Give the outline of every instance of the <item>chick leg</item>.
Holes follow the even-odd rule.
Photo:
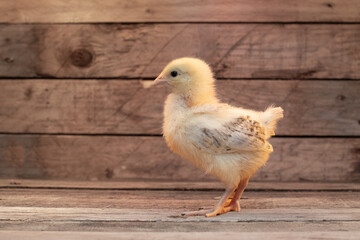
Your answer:
[[[249,179],[250,178],[245,178],[247,179],[242,179],[239,184],[234,196],[233,197],[230,203],[225,207],[227,211],[240,211],[240,199],[248,183]]]
[[[224,208],[225,205],[227,200],[233,192],[236,189],[234,188],[226,188],[225,192],[224,193],[219,201],[213,210],[213,211],[210,212],[206,214],[206,217],[211,217],[224,213],[228,212],[227,209]]]

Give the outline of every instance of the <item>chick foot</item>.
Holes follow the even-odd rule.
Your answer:
[[[211,211],[204,216],[208,217],[212,217],[225,213],[229,212],[229,209],[225,208],[225,206],[235,189],[233,188],[226,188],[225,192],[224,193],[219,201],[215,207],[213,211]],[[230,203],[234,200],[232,199]]]
[[[228,201],[235,189],[233,188],[227,188],[216,206],[214,209],[202,209],[198,211],[194,211],[188,212],[183,213],[182,216],[198,216],[200,215],[208,217],[216,216],[217,215],[228,212],[228,210],[224,208],[224,207]],[[229,201],[231,201],[230,203],[231,205],[232,200]]]
[[[235,200],[237,201],[232,201],[229,203],[230,204],[224,207],[229,211],[234,211],[239,212],[240,210],[240,204],[239,200]]]
[[[223,207],[221,208],[217,208],[215,209],[211,212],[206,214],[205,216],[208,217],[212,217],[226,213],[230,211],[229,208]]]

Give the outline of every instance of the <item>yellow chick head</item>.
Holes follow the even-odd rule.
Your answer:
[[[215,95],[214,80],[212,72],[209,66],[203,61],[199,59],[195,58],[180,58],[172,61],[167,65],[161,73],[155,80],[153,83],[156,84],[162,82],[166,83],[170,88],[172,92],[183,97],[188,99],[190,105],[204,105],[202,104],[217,102]]]

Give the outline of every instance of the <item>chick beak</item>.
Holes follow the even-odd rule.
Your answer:
[[[152,85],[157,85],[162,83],[162,84],[167,82],[166,78],[164,77],[160,74],[155,80],[154,80]]]

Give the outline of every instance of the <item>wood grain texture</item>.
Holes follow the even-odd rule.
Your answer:
[[[79,240],[85,239],[92,240],[105,239],[109,240],[136,239],[162,240],[169,239],[175,239],[190,240],[194,239],[205,240],[212,239],[216,240],[229,239],[241,239],[256,240],[260,239],[279,240],[286,240],[290,239],[297,240],[305,240],[309,239],[326,240],[330,239],[335,240],[341,240],[345,239],[352,240],[358,240],[359,235],[359,231],[353,231],[343,232],[339,231],[329,232],[324,231],[307,233],[303,232],[254,232],[250,233],[246,232],[235,233],[223,232],[193,232],[189,233],[179,232],[143,232],[139,233],[129,232],[123,232],[120,234],[116,232],[73,232],[29,231],[0,231],[1,236],[3,236],[3,239],[21,240],[25,238],[29,240],[37,240],[41,239],[54,240],[64,239]]]
[[[0,26],[0,54],[3,58],[0,62],[0,77],[41,77],[48,76],[62,78],[120,77],[143,78],[155,78],[167,63],[174,58],[186,56],[200,57],[212,65],[217,77],[224,78],[267,78],[300,79],[316,78],[339,79],[360,79],[360,24],[223,24],[14,24]]]
[[[206,218],[202,216],[190,217],[181,217],[181,212],[199,208],[199,204],[203,207],[208,207],[214,205],[222,192],[212,192],[202,191],[198,192],[148,191],[99,191],[93,190],[89,191],[49,190],[6,190],[1,192],[2,204],[0,208],[0,218],[6,221],[24,221],[50,223],[56,218],[56,222],[176,222],[191,222],[195,223],[210,222],[266,222],[270,223],[283,222],[299,222],[359,221],[360,217],[359,204],[359,193],[343,193],[335,192],[327,193],[323,192],[311,193],[304,192],[300,193],[246,192],[241,202],[242,209],[240,213],[231,213],[212,218]]]
[[[14,178],[81,179],[85,180],[94,179],[124,179],[129,178],[158,180],[162,179],[183,180],[209,180],[214,178],[206,175],[186,161],[171,153],[161,137],[132,137],[110,136],[64,136],[24,135],[0,135],[0,175],[4,178]],[[319,181],[356,182],[360,181],[359,163],[359,148],[360,142],[358,138],[275,138],[270,141],[275,148],[266,166],[262,168],[253,176],[252,181]]]
[[[34,221],[50,221],[55,218],[58,221],[135,221],[169,221],[175,218],[180,218],[179,221],[184,222],[206,222],[231,221],[229,222],[240,221],[246,222],[253,221],[261,221],[274,222],[285,221],[283,222],[292,221],[359,221],[360,215],[359,208],[312,209],[286,209],[282,208],[276,209],[243,209],[241,213],[233,212],[219,216],[222,218],[206,218],[202,216],[182,218],[180,210],[162,209],[147,209],[147,212],[142,209],[121,209],[109,208],[105,209],[93,208],[62,208],[32,207],[0,207],[0,217],[7,217],[8,220],[17,221],[21,220]]]
[[[220,191],[224,189],[223,184],[217,181],[171,181],[167,180],[155,181],[143,181],[135,179],[124,181],[113,181],[109,180],[105,181],[74,181],[62,180],[16,179],[0,179],[0,188],[25,189],[62,189],[107,190],[159,190],[192,191],[197,190],[201,191],[205,190],[212,191],[216,190]],[[341,192],[348,191],[360,191],[360,183],[337,183],[315,182],[249,182],[246,191],[305,191],[309,192],[314,191],[337,191]]]
[[[357,234],[359,227],[359,221],[335,221],[313,222],[256,222],[198,222],[195,224],[191,222],[137,222],[107,221],[103,222],[95,221],[88,221],[85,223],[80,221],[70,222],[57,222],[53,221],[49,222],[23,221],[0,221],[1,231],[46,231],[75,232],[117,232],[117,236],[121,236],[123,232],[148,232],[148,234],[156,232],[176,232],[180,233],[189,232],[193,233],[198,232],[203,233],[208,232],[246,233],[267,232],[279,232],[283,233],[296,232],[301,236],[301,233],[328,232],[331,234],[338,231],[345,233],[352,232],[351,235]],[[333,234],[330,239],[335,239]],[[270,239],[267,235],[265,239]],[[340,239],[349,239],[345,237]],[[15,239],[13,238],[5,238],[8,239]],[[264,239],[264,237],[258,239]],[[327,240],[330,238],[324,238]]]
[[[99,80],[0,80],[0,133],[33,133],[106,134],[161,134],[163,104],[167,94],[169,93],[165,87],[144,88],[141,81]],[[225,102],[235,106],[258,110],[263,110],[272,103],[285,109],[285,118],[279,122],[276,133],[280,135],[341,136],[360,136],[360,111],[360,99],[358,95],[360,91],[360,81],[316,81],[234,80],[217,80],[218,96]]]
[[[94,190],[78,189],[74,190],[64,189],[2,189],[0,193],[2,205],[1,214],[5,214],[5,211],[20,213],[12,219],[14,221],[27,218],[18,211],[22,209],[27,211],[31,208],[52,208],[73,209],[71,211],[82,208],[79,212],[86,217],[86,213],[85,209],[94,209],[89,214],[99,213],[103,210],[105,220],[110,220],[111,216],[107,216],[106,212],[111,209],[124,212],[128,211],[128,216],[117,216],[118,218],[125,217],[124,221],[137,220],[141,220],[145,221],[154,220],[158,217],[168,217],[172,215],[179,216],[173,220],[193,220],[205,221],[202,217],[188,218],[179,218],[181,212],[204,207],[213,207],[222,194],[224,189],[217,191],[202,190],[200,191],[173,191],[163,190],[159,191],[135,189],[130,191],[124,190]],[[254,214],[261,212],[261,210],[267,210],[273,213],[277,210],[279,215],[275,218],[286,217],[292,221],[296,221],[293,216],[289,216],[281,213],[282,210],[293,211],[299,214],[301,211],[318,210],[322,211],[332,209],[346,210],[357,209],[359,212],[360,204],[360,192],[345,191],[339,192],[335,191],[331,192],[309,192],[305,191],[299,192],[277,192],[259,191],[255,192],[245,190],[243,197],[240,201],[242,209],[249,213],[254,210]],[[143,211],[150,215],[153,212],[158,212],[164,209],[164,213],[159,216],[153,215],[151,219],[134,219],[140,215],[131,215],[134,213]],[[33,219],[37,217],[34,211],[29,211],[28,215],[34,214]],[[266,219],[267,222],[276,222],[276,219]],[[349,218],[360,221],[353,216],[346,216]],[[227,219],[227,218],[212,219],[216,221]],[[43,218],[51,219],[51,216],[43,216]],[[253,219],[260,216],[247,216]],[[246,217],[240,221],[247,222]],[[113,221],[120,220],[114,218]]]
[[[68,1],[54,0],[50,1],[42,0],[30,1],[32,0],[14,0],[0,2],[0,10],[2,13],[0,17],[0,22],[7,23],[31,23],[35,22],[48,23],[105,22],[224,22],[360,22],[360,5],[358,1],[354,0],[334,0],[330,1],[318,0],[306,0],[299,2],[295,1],[277,0],[270,1],[262,0],[242,0],[238,1],[234,0],[216,0],[196,1],[178,0],[168,1],[154,0],[142,1],[138,0],[134,1],[109,0],[105,2],[98,0],[89,1],[73,0]]]
[[[91,189],[1,189],[0,194],[1,203],[0,212],[0,229],[10,231],[46,231],[77,232],[81,231],[92,232],[117,232],[119,236],[127,236],[125,232],[146,232],[150,235],[155,232],[176,232],[180,234],[185,232],[244,233],[268,232],[285,233],[297,232],[297,237],[304,233],[330,232],[333,239],[337,232],[357,234],[360,217],[359,209],[360,205],[359,196],[360,192],[345,191],[317,192],[292,192],[246,191],[241,201],[242,209],[240,213],[230,213],[213,218],[197,217],[181,217],[180,212],[209,206],[213,206],[223,191],[206,190],[196,191],[170,191],[164,189],[160,191],[136,189],[130,191],[109,189],[105,190]],[[134,184],[138,186],[138,182],[121,182],[121,184]],[[37,181],[43,186],[48,185],[48,181]],[[62,183],[52,181],[52,184]],[[299,184],[295,183],[293,189]]]

